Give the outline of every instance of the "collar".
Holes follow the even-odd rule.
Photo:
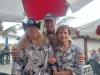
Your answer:
[[[55,33],[55,30],[54,30],[51,32],[50,33],[47,29],[47,34],[51,34]]]

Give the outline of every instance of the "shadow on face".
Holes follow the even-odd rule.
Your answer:
[[[36,39],[37,38],[39,33],[39,29],[36,27],[35,26],[33,27],[29,26],[31,27],[27,27],[26,30],[26,34],[29,38],[34,39]]]
[[[45,26],[46,30],[51,32],[55,29],[54,24],[55,24],[53,20],[48,19],[46,20],[45,21]]]

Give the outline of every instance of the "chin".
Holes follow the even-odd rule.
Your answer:
[[[66,41],[65,40],[61,40],[62,43]]]

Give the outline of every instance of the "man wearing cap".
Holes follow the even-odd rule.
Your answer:
[[[44,34],[48,39],[50,44],[53,45],[53,43],[55,36],[55,32],[56,20],[55,16],[51,14],[47,14],[44,18],[44,25],[46,29],[47,30],[43,32]]]
[[[52,46],[53,48],[55,46],[56,32],[55,31],[56,21],[56,17],[55,16],[51,14],[47,14],[44,18],[44,26],[45,24],[46,31],[43,32],[46,37],[48,38],[49,42]],[[79,55],[79,58],[81,62],[84,62],[85,61],[85,57],[83,55]],[[52,60],[49,60],[49,64],[50,62],[51,64],[53,59],[54,61],[56,60],[52,58]]]

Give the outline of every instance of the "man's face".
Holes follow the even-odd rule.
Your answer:
[[[46,30],[51,32],[54,31],[55,28],[54,25],[55,24],[53,20],[48,19],[46,20],[45,21],[45,26]]]

